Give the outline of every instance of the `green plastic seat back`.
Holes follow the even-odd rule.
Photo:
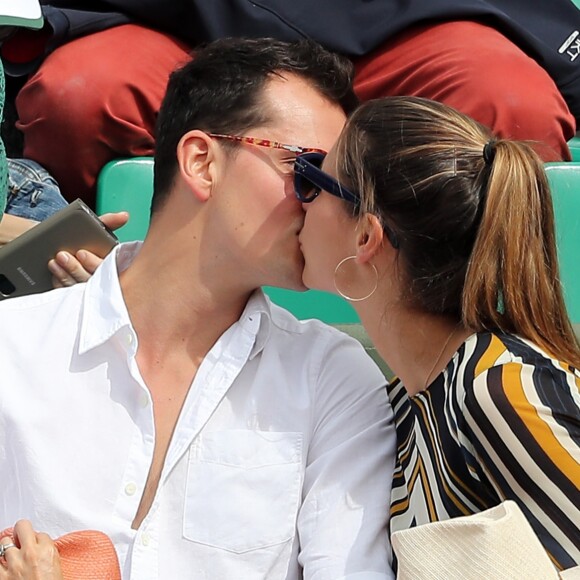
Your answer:
[[[580,136],[575,136],[568,142],[568,146],[570,150],[573,162],[580,162]],[[577,1],[580,3],[580,0]]]
[[[128,211],[130,215],[129,223],[115,232],[121,241],[143,240],[148,230],[153,186],[153,157],[136,157],[111,161],[101,170],[97,182],[96,212],[100,214],[109,212]]]
[[[552,190],[556,227],[556,238],[558,249],[560,272],[567,307],[570,318],[575,325],[580,324],[580,163],[574,162],[572,163],[546,163],[546,169]]]

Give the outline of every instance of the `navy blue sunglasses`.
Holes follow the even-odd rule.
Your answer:
[[[325,154],[314,152],[299,154],[296,158],[294,166],[295,175],[294,180],[294,185],[296,197],[303,203],[311,203],[320,193],[323,190],[356,206],[359,206],[361,201],[360,197],[321,169]],[[398,249],[400,245],[397,236],[389,227],[383,226],[387,237],[394,248]]]
[[[303,203],[310,203],[318,196],[321,190],[325,191],[355,205],[360,205],[360,197],[341,184],[331,176],[320,169],[326,155],[316,152],[312,152],[299,155],[295,159],[294,170],[295,174],[294,181],[295,192],[298,199]]]

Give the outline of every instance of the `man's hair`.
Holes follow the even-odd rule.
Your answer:
[[[181,137],[190,130],[196,129],[215,133],[239,135],[251,128],[265,124],[271,120],[268,108],[263,106],[263,90],[268,80],[277,75],[293,74],[307,81],[329,101],[338,105],[348,114],[357,106],[357,100],[352,87],[354,72],[353,64],[346,58],[328,51],[314,41],[306,40],[290,43],[268,38],[257,39],[227,38],[212,42],[196,50],[192,60],[171,74],[157,121],[154,180],[153,213],[162,205],[170,190],[177,170],[176,150]]]

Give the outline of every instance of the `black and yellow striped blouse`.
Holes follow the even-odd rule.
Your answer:
[[[447,367],[424,392],[409,398],[401,382],[396,379],[388,388],[395,415],[398,443],[398,454],[391,499],[391,531],[478,512],[496,505],[505,499],[513,499],[518,503],[556,565],[565,569],[580,563],[580,372],[554,359],[533,344],[512,335],[481,333],[471,336],[461,347]]]

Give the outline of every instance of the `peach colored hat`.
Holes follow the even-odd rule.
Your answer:
[[[121,580],[120,568],[116,552],[112,542],[108,536],[102,532],[91,530],[85,530],[67,533],[54,541],[60,557],[62,573],[64,580]],[[7,536],[12,538],[13,527],[0,532],[0,539]]]

